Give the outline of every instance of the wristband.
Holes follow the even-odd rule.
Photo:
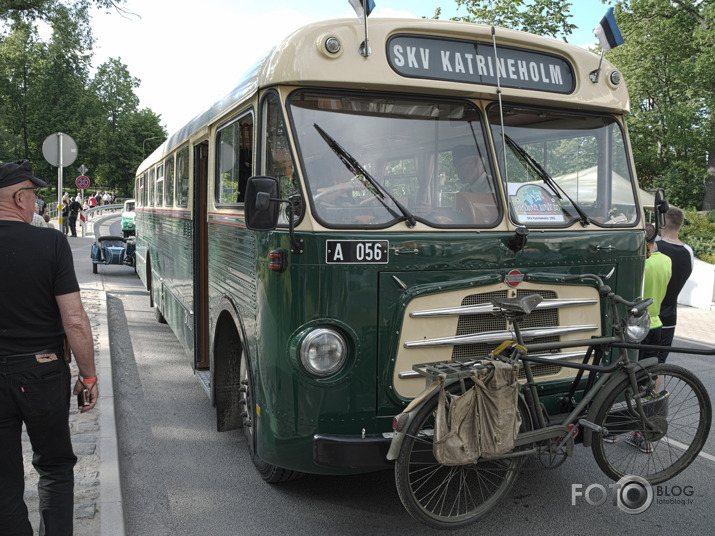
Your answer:
[[[97,376],[90,378],[84,378],[83,376],[82,382],[85,384],[95,384],[97,380]]]

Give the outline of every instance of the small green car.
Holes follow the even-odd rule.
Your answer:
[[[122,214],[122,229],[123,237],[126,238],[130,236],[134,236],[136,227],[135,218],[135,199],[130,199],[124,202],[124,210]]]

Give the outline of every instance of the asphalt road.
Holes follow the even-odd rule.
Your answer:
[[[215,413],[206,394],[191,370],[190,361],[168,327],[155,321],[148,294],[131,268],[116,266],[99,267],[107,293],[120,463],[128,535],[296,535],[429,534],[433,532],[409,517],[399,501],[391,471],[346,477],[310,476],[290,484],[271,485],[264,483],[251,464],[242,435],[237,431],[218,433],[215,424]],[[711,533],[715,520],[715,436],[711,433],[704,452],[691,467],[656,491],[653,505],[642,514],[630,515],[613,504],[612,497],[601,506],[590,505],[582,496],[572,500],[573,485],[600,485],[607,489],[611,482],[600,472],[589,450],[577,445],[574,456],[556,469],[546,470],[530,459],[507,500],[475,526],[453,534],[486,534],[587,535],[651,533],[688,536]],[[668,360],[698,371],[712,396],[715,391],[715,359],[673,355]],[[115,225],[117,216],[107,216],[101,225]]]

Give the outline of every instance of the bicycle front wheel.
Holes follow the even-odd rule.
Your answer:
[[[633,391],[629,378],[617,385],[606,398],[595,419],[595,424],[606,429],[603,433],[594,436],[592,447],[595,460],[606,475],[615,480],[627,475],[636,475],[645,479],[651,484],[656,484],[669,480],[689,466],[704,446],[711,426],[712,414],[711,402],[704,386],[693,373],[679,366],[667,364],[660,364],[638,374],[638,393]],[[643,423],[636,406],[636,397],[642,397],[645,415],[650,424]]]
[[[438,463],[433,454],[434,425],[438,399],[437,395],[425,403],[408,427],[399,455],[395,463],[395,476],[398,493],[403,505],[413,518],[433,528],[441,529],[465,526],[479,519],[499,503],[510,490],[516,479],[523,461],[522,457],[485,461],[459,466],[446,466]],[[519,407],[522,417],[521,431],[532,428],[527,421],[528,415],[520,402]]]

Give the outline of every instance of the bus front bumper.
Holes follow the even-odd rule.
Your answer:
[[[393,463],[386,458],[392,438],[392,434],[344,435],[315,434],[313,441],[313,449],[314,461],[317,465],[329,467],[336,467],[361,470],[378,470],[393,467]]]

